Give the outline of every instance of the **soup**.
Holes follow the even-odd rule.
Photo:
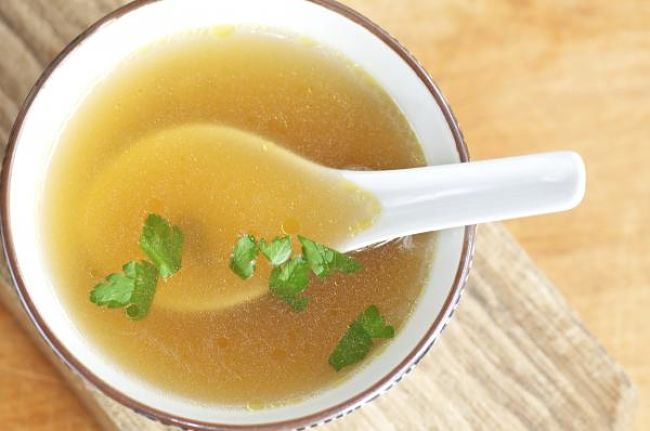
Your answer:
[[[275,405],[304,397],[335,382],[364,363],[336,372],[327,359],[352,321],[369,305],[375,305],[397,331],[409,314],[424,284],[431,259],[433,235],[418,235],[353,254],[363,269],[352,275],[337,274],[311,283],[306,291],[309,307],[298,313],[272,295],[260,293],[271,268],[259,258],[259,271],[250,281],[241,280],[227,268],[234,242],[244,232],[266,238],[297,233],[331,246],[371,224],[379,209],[374,197],[300,167],[288,166],[283,158],[264,146],[265,139],[320,165],[351,169],[389,169],[421,166],[426,161],[410,126],[392,100],[365,72],[336,53],[311,42],[266,30],[219,28],[185,34],[155,44],[125,60],[86,98],[66,127],[50,164],[44,209],[43,237],[55,282],[72,319],[91,345],[125,371],[158,388],[202,402],[254,406]],[[157,288],[149,316],[139,321],[128,320],[122,311],[98,307],[89,301],[89,289],[129,260],[145,258],[137,243],[144,219],[150,213],[160,214],[182,229],[185,239],[181,270]]]

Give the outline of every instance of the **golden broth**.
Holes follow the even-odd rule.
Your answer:
[[[44,207],[44,235],[55,280],[73,319],[93,344],[125,370],[162,389],[199,400],[248,405],[286,402],[314,391],[340,378],[326,360],[349,323],[369,305],[376,304],[391,324],[399,326],[408,315],[424,283],[431,256],[431,235],[418,236],[356,254],[364,269],[353,276],[333,276],[308,287],[309,307],[302,313],[292,312],[286,304],[268,295],[233,306],[222,299],[239,291],[242,299],[264,281],[265,265],[260,261],[260,274],[244,283],[228,270],[228,256],[239,233],[250,233],[268,238],[284,233],[298,233],[331,245],[369,223],[379,210],[373,197],[296,166],[287,166],[280,156],[235,132],[223,132],[221,125],[261,136],[315,162],[335,168],[395,169],[422,165],[425,159],[408,123],[391,100],[362,70],[320,46],[280,35],[242,31],[229,32],[200,31],[155,44],[124,62],[86,99],[66,129],[50,167]],[[155,211],[181,227],[186,239],[181,271],[166,283],[159,283],[150,315],[142,321],[130,321],[121,310],[107,310],[91,304],[87,294],[96,283],[131,259],[144,257],[137,244],[146,213]]]

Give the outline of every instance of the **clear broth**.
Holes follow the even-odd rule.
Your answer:
[[[349,323],[369,305],[376,304],[390,323],[398,327],[407,318],[425,282],[431,259],[433,235],[416,236],[355,254],[364,269],[354,276],[333,276],[308,288],[309,306],[303,313],[294,313],[283,303],[268,295],[231,307],[210,309],[199,304],[219,300],[220,292],[235,288],[244,292],[248,285],[227,270],[229,254],[236,237],[243,231],[266,237],[296,232],[331,245],[369,220],[375,211],[365,198],[350,199],[304,174],[288,179],[268,167],[263,156],[253,161],[214,149],[209,132],[199,134],[192,125],[224,125],[262,136],[312,161],[335,168],[388,169],[422,166],[425,158],[409,124],[392,100],[365,72],[336,53],[308,41],[269,32],[206,30],[159,42],[124,61],[85,100],[67,126],[50,166],[44,208],[44,235],[47,255],[61,296],[77,326],[98,349],[122,369],[159,388],[200,401],[255,406],[287,402],[332,384],[349,371],[335,373],[326,360]],[[121,310],[105,310],[90,303],[88,293],[96,283],[131,259],[144,257],[137,244],[146,213],[157,212],[180,226],[187,236],[182,270],[167,283],[160,283],[150,315],[142,321],[131,322]]]

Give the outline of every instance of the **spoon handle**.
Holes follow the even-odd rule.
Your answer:
[[[468,225],[562,211],[575,207],[583,198],[585,186],[585,166],[580,156],[573,152],[553,152],[492,160],[389,171],[340,171],[343,177],[361,187],[374,193],[382,204],[383,210],[373,226],[350,239],[342,248],[348,251],[397,237],[418,233]]]

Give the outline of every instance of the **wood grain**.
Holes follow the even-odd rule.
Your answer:
[[[650,130],[649,57],[650,32],[650,3],[643,2],[510,1],[355,0],[347,2],[376,20],[409,46],[436,78],[457,112],[475,159],[566,147],[580,149],[587,161],[589,179],[587,201],[577,212],[509,223],[512,229],[614,353],[628,366],[641,389],[642,400],[637,429],[650,428],[650,381],[648,369],[650,338],[647,328],[649,254],[647,250],[648,228],[642,217],[650,213],[649,174],[641,168],[641,160],[648,159],[650,147],[643,140]],[[540,349],[561,351],[563,362],[573,365],[597,357],[604,369],[586,367],[599,383],[605,374],[604,386],[584,387],[595,413],[557,416],[574,430],[598,422],[589,429],[624,429],[633,396],[624,379],[570,315],[553,333],[544,319],[530,320],[535,308],[517,296],[535,271],[523,264],[518,277],[492,285],[495,276],[509,274],[502,261],[489,271],[477,264],[471,281],[476,287],[470,289],[453,323],[432,354],[406,381],[377,402],[333,426],[342,429],[365,429],[379,419],[386,429],[474,429],[559,427],[549,416],[581,399],[579,388],[558,369],[538,376],[525,356]],[[46,62],[86,25],[117,5],[113,0],[68,1],[0,0],[0,137],[4,142],[20,102]],[[93,429],[90,420],[61,384],[38,384],[39,396],[34,396],[22,373],[29,370],[58,383],[58,377],[0,311],[0,330],[11,335],[0,340],[0,421],[9,429]],[[493,227],[481,233],[480,258],[489,263],[491,255],[502,256],[512,245]],[[544,282],[539,297],[555,305],[544,310],[554,320],[565,306]],[[500,337],[485,331],[494,323],[511,325],[512,337]],[[407,409],[395,409],[394,397],[407,399]],[[619,402],[592,394],[619,392]],[[522,384],[534,382],[532,392],[521,395]],[[468,366],[477,356],[486,369]],[[530,333],[547,334],[530,343]],[[445,368],[447,362],[459,362],[459,369]],[[575,353],[587,346],[588,357]],[[428,389],[423,397],[417,396],[422,388]],[[505,375],[497,381],[489,376]]]

